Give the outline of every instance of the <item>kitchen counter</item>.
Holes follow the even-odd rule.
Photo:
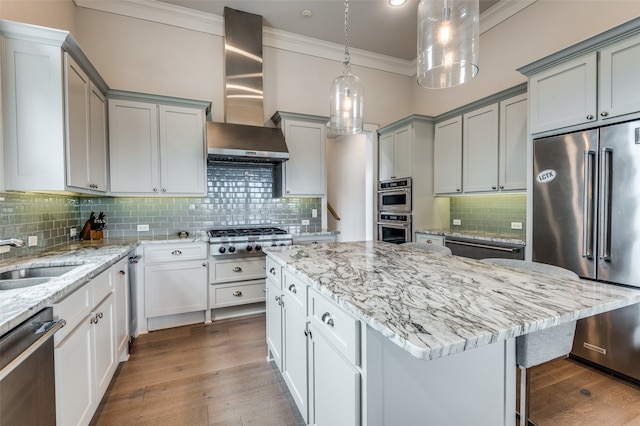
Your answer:
[[[473,349],[560,324],[640,302],[640,290],[585,280],[572,281],[542,274],[486,264],[472,259],[419,250],[376,241],[270,248],[266,250],[270,256],[310,285],[362,320],[370,327],[414,357],[423,360],[430,360]]]
[[[201,239],[192,237],[184,240],[177,237],[159,237],[121,238],[92,241],[76,241],[56,246],[52,248],[23,257],[11,258],[0,261],[0,272],[28,267],[41,266],[80,265],[72,271],[52,279],[45,284],[13,290],[0,290],[0,335],[4,334],[45,307],[50,306],[108,268],[141,244],[157,244],[169,242],[197,242]]]
[[[522,245],[526,245],[525,239],[518,234],[511,234],[493,233],[481,231],[465,231],[446,229],[415,229],[414,233],[425,233],[449,237],[462,238],[489,242],[513,244]]]

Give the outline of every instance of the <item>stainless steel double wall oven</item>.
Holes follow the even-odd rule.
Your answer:
[[[392,180],[380,181],[378,187],[378,240],[393,243],[399,244],[412,241],[412,178],[402,178]]]

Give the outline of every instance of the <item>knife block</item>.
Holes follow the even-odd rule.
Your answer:
[[[80,238],[83,240],[99,240],[103,239],[103,231],[101,230],[92,230],[89,221],[87,221],[83,227],[83,228],[80,234]]]

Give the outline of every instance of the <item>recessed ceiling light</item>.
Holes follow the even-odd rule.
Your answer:
[[[395,7],[400,6],[406,3],[407,0],[389,0],[389,3],[390,5]]]
[[[313,13],[312,12],[311,10],[307,9],[306,9],[302,11],[302,16],[305,17],[311,17]]]

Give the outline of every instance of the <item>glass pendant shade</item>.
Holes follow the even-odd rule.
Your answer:
[[[331,85],[330,102],[331,107],[330,122],[330,129],[331,133],[339,135],[355,134],[363,131],[363,86],[361,80],[356,76],[347,71],[341,76],[335,79]]]
[[[420,86],[427,88],[447,88],[468,82],[478,74],[479,28],[479,0],[421,0],[418,9],[418,22],[417,81]]]

